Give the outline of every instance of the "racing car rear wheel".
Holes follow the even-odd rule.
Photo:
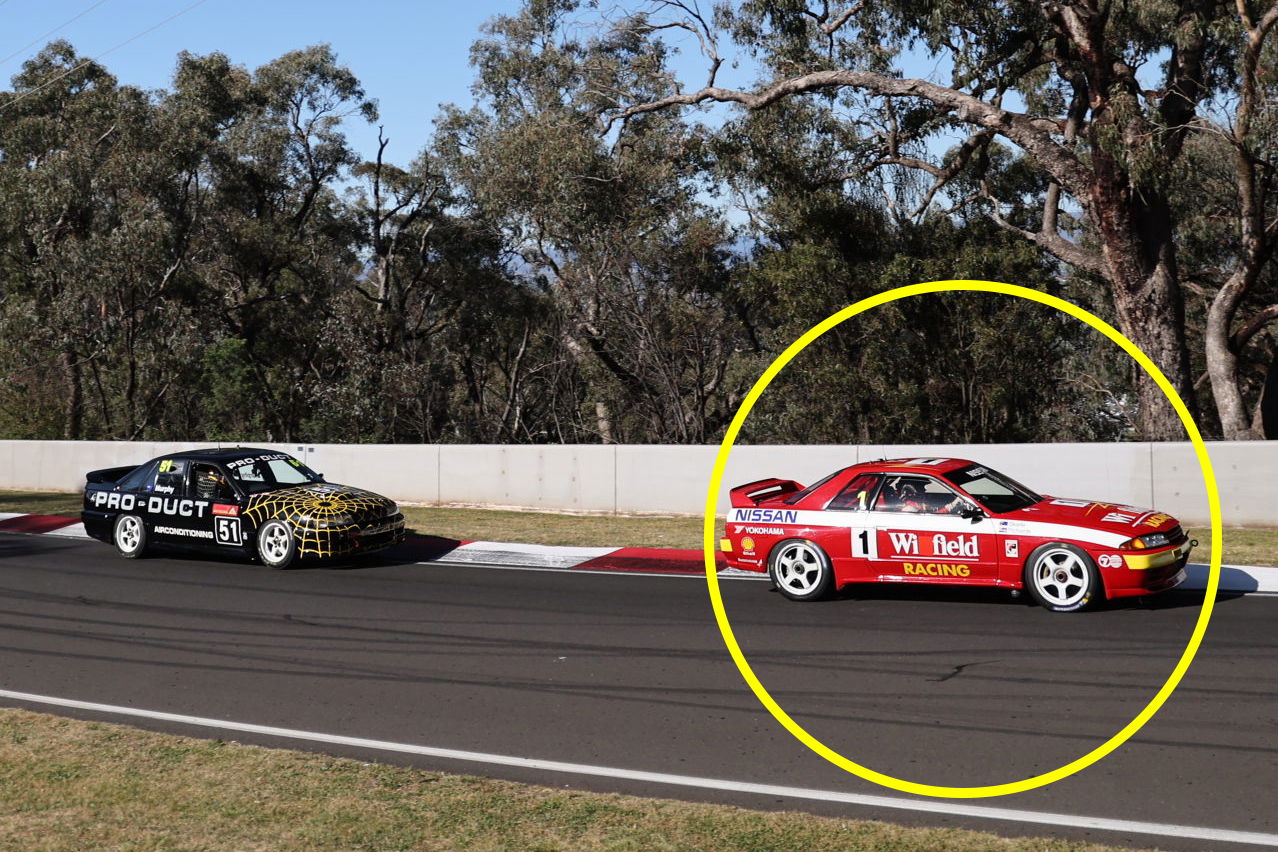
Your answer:
[[[293,530],[287,522],[277,519],[273,519],[265,522],[259,529],[257,535],[257,552],[262,563],[268,567],[279,569],[287,568],[296,557],[297,545]]]
[[[817,545],[806,540],[792,539],[781,542],[772,550],[769,559],[769,571],[771,579],[783,596],[796,601],[813,601],[826,597],[832,590],[834,583],[833,571],[827,554]]]
[[[1101,582],[1095,563],[1086,552],[1075,546],[1062,543],[1050,543],[1037,548],[1027,560],[1025,571],[1025,584],[1034,600],[1049,611],[1068,612],[1084,609],[1101,591]]]
[[[146,527],[141,518],[135,515],[123,514],[117,517],[113,531],[113,540],[120,555],[126,558],[138,558],[144,554],[147,542]]]

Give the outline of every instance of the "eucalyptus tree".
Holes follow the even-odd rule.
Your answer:
[[[165,300],[175,293],[190,253],[191,197],[176,159],[179,134],[146,92],[120,85],[101,65],[83,59],[65,42],[54,42],[29,61],[13,80],[13,91],[0,93],[0,193],[6,212],[0,225],[4,291],[7,382],[21,382],[22,402],[40,400],[51,391],[61,401],[58,432],[64,438],[140,436],[163,410],[165,393],[179,375],[179,361],[154,357],[180,350],[189,324],[172,312],[165,314]],[[44,431],[29,417],[25,430]]]
[[[1212,301],[1203,345],[1221,432],[1230,439],[1250,436],[1235,361],[1241,332],[1278,314],[1272,303],[1240,321],[1238,310],[1255,290],[1278,242],[1278,210],[1273,199],[1275,78],[1267,70],[1278,13],[1277,2],[1055,0],[1051,2],[898,0],[880,3],[791,0],[752,0],[705,15],[694,0],[660,0],[611,23],[614,31],[653,40],[675,28],[695,34],[707,58],[710,75],[667,95],[619,85],[604,121],[613,128],[682,106],[722,101],[756,112],[793,98],[834,97],[845,117],[838,152],[848,181],[889,170],[922,174],[917,210],[921,217],[955,179],[968,175],[975,187],[958,202],[981,210],[1000,227],[1038,247],[1061,263],[1109,286],[1118,327],[1158,364],[1187,403],[1194,405],[1194,383],[1184,324],[1184,282],[1199,272],[1182,268],[1173,198],[1185,164],[1186,142],[1202,134],[1219,136],[1231,165],[1236,251],[1208,279]],[[1181,437],[1181,424],[1152,381],[1139,382],[1141,430],[1150,439]],[[997,144],[1014,152],[1021,168],[1039,175],[1043,189],[1032,198],[1003,192],[990,167]],[[730,42],[757,61],[763,76],[753,89],[718,85]],[[906,76],[908,61],[937,69],[932,80]],[[956,143],[945,157],[937,141],[957,134]],[[1032,219],[1021,215],[1030,204],[1038,206]]]
[[[219,54],[180,57],[175,98],[205,105],[207,119],[217,126],[216,143],[207,149],[199,166],[205,194],[200,229],[201,251],[194,268],[201,285],[196,296],[203,323],[215,336],[204,381],[227,404],[216,413],[226,429],[254,428],[275,440],[296,439],[317,400],[315,385],[325,383],[319,367],[327,344],[318,332],[332,312],[335,298],[358,274],[358,223],[339,195],[340,184],[359,161],[341,129],[345,120],[376,120],[376,107],[351,71],[338,63],[331,49],[323,45],[290,52],[250,72]],[[225,370],[226,353],[234,351],[233,370]]]
[[[553,411],[561,386],[553,381],[555,352],[542,328],[554,318],[546,298],[509,274],[496,228],[458,211],[455,195],[432,156],[425,152],[405,169],[386,161],[387,138],[382,137],[375,158],[354,168],[362,186],[349,191],[351,211],[359,223],[364,272],[351,281],[322,330],[333,365],[320,371],[329,377],[323,389],[324,406],[311,421],[311,428],[326,434],[362,434],[373,440],[430,442],[453,441],[502,443],[556,439]]]
[[[656,98],[669,93],[663,53],[645,39],[623,32],[607,39],[561,27],[577,5],[570,0],[531,3],[518,15],[493,18],[472,50],[478,105],[467,112],[451,107],[439,121],[435,148],[464,201],[481,218],[498,226],[517,271],[552,297],[560,315],[558,343],[587,388],[576,418],[579,440],[701,442],[717,432],[730,414],[733,354],[739,339],[739,324],[724,306],[724,294],[731,286],[727,226],[703,198],[702,134],[668,113],[644,116],[605,138],[596,133],[596,115],[608,106],[607,92],[620,86]]]

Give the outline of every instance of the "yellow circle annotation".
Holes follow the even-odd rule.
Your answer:
[[[703,536],[703,547],[708,588],[715,617],[729,654],[756,697],[781,725],[812,751],[853,775],[897,791],[932,797],[967,799],[1009,795],[1049,785],[1094,764],[1122,745],[1150,721],[1179,685],[1199,649],[1213,611],[1221,567],[1221,523],[1218,487],[1208,452],[1196,424],[1179,395],[1155,364],[1132,342],[1106,322],[1070,302],[1033,289],[996,282],[973,280],[948,280],[899,287],[862,300],[830,316],[797,339],[764,372],[743,400],[718,450],[706,496]],[[1176,410],[1192,443],[1202,472],[1209,506],[1211,554],[1210,567],[1202,608],[1185,649],[1167,680],[1149,702],[1131,721],[1098,747],[1059,768],[1021,780],[994,785],[965,787],[933,785],[901,779],[864,767],[823,744],[798,724],[771,696],[751,668],[735,638],[723,604],[716,571],[715,544],[715,520],[718,497],[727,460],[746,417],[771,381],[800,351],[836,325],[870,309],[910,296],[951,291],[992,292],[1031,300],[1061,310],[1100,331],[1130,355],[1158,385]]]

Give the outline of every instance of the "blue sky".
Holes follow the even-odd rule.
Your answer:
[[[387,159],[407,164],[428,140],[439,103],[469,104],[472,74],[467,55],[482,23],[494,15],[514,13],[520,0],[485,0],[479,3],[309,0],[207,0],[136,40],[109,53],[99,61],[123,83],[148,88],[169,88],[177,54],[183,49],[199,55],[221,50],[234,62],[253,69],[291,50],[317,43],[331,43],[339,58],[361,80],[368,94],[379,102],[382,123],[390,140]],[[197,0],[0,0],[0,57],[20,52],[0,65],[0,78],[6,83],[48,41],[64,37],[84,56],[95,58],[192,5]],[[376,151],[377,128],[351,121],[346,131],[359,153],[371,157]],[[83,12],[83,17],[48,33]],[[38,44],[18,51],[39,38]]]

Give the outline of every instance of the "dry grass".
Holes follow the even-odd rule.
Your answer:
[[[1042,839],[1009,840],[988,834],[948,829],[908,829],[887,824],[552,789],[294,752],[158,734],[120,726],[0,709],[0,848],[47,852],[94,850],[558,850],[722,850],[830,852],[834,850],[1016,852],[1099,852],[1110,847]]]
[[[1225,564],[1256,566],[1278,566],[1278,529],[1250,528],[1228,528],[1222,529],[1223,551],[1223,560]],[[1206,563],[1211,559],[1210,531],[1207,527],[1188,529],[1190,537],[1199,540],[1199,546],[1194,549],[1191,556],[1193,561]]]

